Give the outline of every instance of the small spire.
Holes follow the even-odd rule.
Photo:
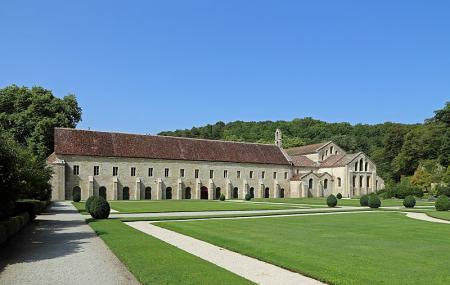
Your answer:
[[[276,129],[275,136],[275,145],[276,145],[281,148],[282,146],[282,134],[280,129]]]

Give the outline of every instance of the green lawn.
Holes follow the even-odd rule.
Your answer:
[[[122,213],[164,212],[172,212],[177,211],[181,212],[204,211],[242,210],[264,210],[287,209],[297,209],[293,206],[264,204],[246,203],[238,203],[215,201],[192,200],[188,201],[184,200],[164,200],[160,201],[109,201],[111,208]],[[79,210],[83,212],[84,210],[84,202],[73,203],[72,204]]]
[[[130,227],[117,220],[100,220],[91,222],[90,225],[105,242],[109,247],[136,277],[142,284],[190,284],[194,285],[203,284],[254,284],[249,281],[241,277],[170,245]]]
[[[206,241],[304,274],[332,284],[450,284],[450,245],[449,241],[450,231],[449,225],[413,220],[400,213],[390,212],[364,213],[333,215],[252,219],[169,222],[158,223],[157,225],[201,239]]]
[[[263,202],[263,201],[267,202],[282,203],[303,204],[316,205],[326,205],[326,198],[270,198],[266,199],[260,198],[259,198],[253,200]],[[360,206],[359,199],[338,199],[338,206]],[[403,200],[399,199],[386,199],[381,201],[383,206],[403,206]],[[434,202],[417,201],[416,206],[434,206]]]
[[[431,212],[427,212],[427,216],[428,215],[432,217],[450,221],[450,212],[448,211],[429,211]]]

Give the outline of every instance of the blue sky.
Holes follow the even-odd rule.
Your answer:
[[[29,1],[8,0],[0,2],[0,87],[12,84],[31,86],[40,85],[52,90],[57,97],[75,93],[83,110],[83,119],[79,128],[144,133],[153,133],[223,121],[287,120],[308,116],[332,122],[373,123],[392,121],[407,123],[421,122],[450,99],[450,1],[178,1]]]

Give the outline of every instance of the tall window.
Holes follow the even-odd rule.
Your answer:
[[[74,165],[73,168],[73,174],[75,175],[79,175],[79,166],[78,165]]]
[[[224,170],[224,178],[228,178],[228,170]]]
[[[241,172],[239,171],[237,171],[237,178],[240,179],[241,177]]]
[[[185,169],[180,169],[180,177],[183,178],[185,177]]]
[[[118,174],[118,167],[113,167],[113,176],[117,176]]]
[[[99,174],[99,166],[94,166],[94,176],[98,176]]]
[[[169,168],[165,168],[164,172],[164,176],[167,177],[169,177]]]
[[[324,189],[327,189],[328,187],[328,179],[325,179],[324,182]]]
[[[288,179],[288,172],[284,172],[284,179]]]
[[[359,181],[359,186],[360,188],[363,187],[363,176],[360,176]]]
[[[249,174],[250,179],[254,178],[253,177],[253,171],[250,171]]]
[[[149,177],[153,177],[153,168],[148,168],[148,175]]]
[[[356,187],[356,176],[353,176],[353,180],[352,183],[353,187]]]
[[[366,162],[365,165],[365,171],[368,171],[368,162]]]
[[[195,177],[196,179],[199,178],[199,169],[195,169]]]
[[[360,171],[363,171],[363,160],[362,157],[359,163],[360,165]]]
[[[338,187],[341,187],[341,182],[342,182],[340,177],[338,177]]]
[[[370,186],[370,176],[367,176],[366,179],[366,187],[369,188]]]
[[[265,171],[262,171],[261,176],[262,179],[266,178],[265,177]]]
[[[277,172],[273,172],[273,179],[277,179]]]
[[[210,170],[210,179],[213,179],[214,177],[214,170]]]
[[[330,154],[333,154],[333,146],[331,146],[330,149]]]
[[[355,165],[355,169],[353,170],[357,171],[358,169],[358,162],[356,162]]]
[[[136,168],[135,167],[131,167],[131,176],[136,176]]]

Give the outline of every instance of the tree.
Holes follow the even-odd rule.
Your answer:
[[[417,186],[418,186],[427,191],[430,189],[431,184],[433,181],[433,175],[427,171],[424,167],[419,167],[415,172],[412,178],[411,179],[411,184]]]
[[[15,85],[11,85],[0,90],[0,132],[7,133],[23,146],[29,146],[33,153],[42,159],[49,155],[53,151],[54,131],[54,127],[65,127],[74,128],[81,119],[81,109],[78,104],[74,95],[68,95],[61,99],[54,96],[51,91],[40,87],[19,87]]]

